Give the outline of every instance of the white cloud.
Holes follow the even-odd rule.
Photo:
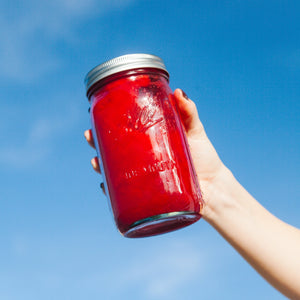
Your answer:
[[[79,118],[79,111],[70,108],[63,114],[46,116],[33,120],[28,129],[22,142],[16,145],[17,141],[12,141],[9,146],[2,146],[0,149],[0,164],[7,165],[17,168],[25,168],[30,167],[42,161],[51,153],[55,138],[66,133],[72,128]]]
[[[205,267],[204,260],[204,256],[200,249],[196,249],[187,241],[174,240],[164,245],[158,249],[151,249],[151,253],[144,253],[141,257],[135,258],[134,262],[130,261],[130,265],[122,272],[118,282],[123,284],[127,288],[131,286],[139,287],[143,287],[143,299],[163,299],[170,298],[170,295],[175,295],[194,280],[196,274],[199,276],[204,273],[203,271]],[[172,296],[173,300],[177,297]]]
[[[59,67],[61,59],[54,54],[58,42],[68,43],[76,37],[76,26],[81,22],[97,15],[98,17],[116,9],[122,9],[135,0],[63,0],[41,1],[36,0],[24,1],[13,0],[0,2],[0,63],[1,67],[0,72],[0,77],[14,80],[20,82],[30,82],[42,75]]]

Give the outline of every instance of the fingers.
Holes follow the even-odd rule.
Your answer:
[[[84,131],[84,135],[86,139],[90,146],[94,148],[95,150],[95,143],[93,138],[91,129]],[[93,168],[96,172],[101,174],[100,166],[99,165],[99,161],[97,157],[95,157],[91,159],[91,163]],[[105,196],[106,194],[105,188],[103,183],[104,182],[100,183],[100,187],[101,189]]]
[[[101,174],[99,163],[98,159],[99,158],[95,157],[91,159],[91,163],[93,168],[97,173]]]
[[[105,196],[106,194],[106,192],[105,187],[103,182],[100,183],[100,188],[101,188],[103,193],[104,193]]]
[[[99,166],[99,162],[97,157],[94,157],[91,161],[92,166],[95,171],[101,174],[100,168]],[[100,184],[100,187],[102,191],[104,194],[105,195],[106,195],[106,191],[104,185],[104,184],[102,181]]]
[[[180,89],[176,89],[174,93],[175,99],[176,100],[180,115],[187,134],[188,136],[197,135],[205,135],[205,134],[204,128],[199,118],[197,108],[194,102],[188,98],[188,96]]]
[[[90,146],[94,148],[95,150],[95,145],[94,140],[93,138],[91,129],[84,131],[84,135],[86,139]],[[95,157],[91,159],[91,163],[93,168],[96,172],[101,173],[98,159],[99,158]]]
[[[84,135],[86,139],[90,146],[94,148],[95,150],[95,144],[92,133],[91,129],[87,130],[84,132]]]
[[[95,157],[91,160],[91,163],[93,167],[93,169],[97,172],[101,174],[100,168],[99,165],[98,159],[99,158]],[[100,187],[102,191],[104,194],[105,196],[106,194],[106,192],[105,187],[103,182],[101,182],[100,185]]]

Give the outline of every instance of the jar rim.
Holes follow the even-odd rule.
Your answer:
[[[128,55],[123,55],[112,59],[105,62],[95,67],[87,73],[84,81],[87,94],[91,87],[95,84],[101,80],[107,77],[120,72],[129,70],[133,69],[144,68],[150,68],[159,69],[165,71],[169,78],[169,74],[167,71],[164,63],[162,59],[156,55],[148,54],[126,54]]]

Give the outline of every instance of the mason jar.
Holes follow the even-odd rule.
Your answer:
[[[150,236],[164,233],[184,227],[193,223],[200,219],[200,208],[203,203],[201,193],[186,139],[185,132],[180,118],[172,91],[169,86],[169,75],[163,62],[159,57],[147,54],[128,54],[108,61],[92,69],[85,78],[87,96],[90,103],[90,113],[93,135],[106,191],[117,227],[123,236],[132,238]]]

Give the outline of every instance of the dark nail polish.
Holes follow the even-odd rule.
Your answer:
[[[100,184],[100,187],[103,191],[104,187],[104,183],[102,181]]]
[[[183,97],[187,100],[189,100],[189,98],[186,93],[182,90],[181,90]]]

